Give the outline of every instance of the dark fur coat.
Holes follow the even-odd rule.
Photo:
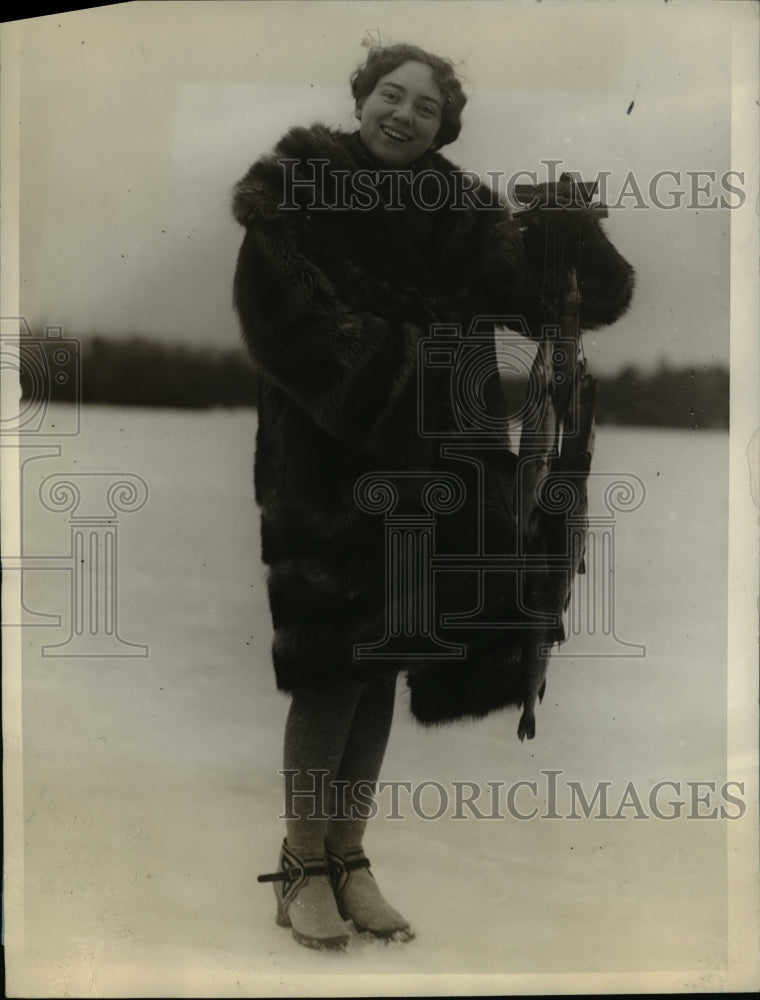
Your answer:
[[[356,486],[367,474],[386,473],[396,505],[385,515],[425,519],[425,484],[441,473],[458,483],[464,502],[438,511],[431,543],[437,556],[469,557],[516,551],[515,462],[506,431],[496,429],[487,447],[464,436],[452,397],[451,369],[443,365],[419,376],[418,345],[434,324],[455,324],[465,336],[476,316],[500,316],[529,336],[539,335],[545,239],[539,225],[526,233],[495,228],[509,217],[487,188],[480,191],[480,206],[421,208],[407,196],[396,209],[386,175],[357,136],[318,126],[291,129],[272,155],[259,160],[235,187],[233,212],[245,229],[234,281],[234,299],[244,337],[261,376],[255,472],[255,495],[261,509],[262,559],[270,568],[268,585],[274,632],[273,661],[280,689],[323,688],[381,670],[405,670],[414,714],[423,723],[476,715],[524,703],[525,646],[514,573],[445,568],[433,574],[418,566],[403,595],[389,591],[385,517],[357,502]],[[587,212],[576,219],[575,255],[581,295],[581,324],[588,329],[614,322],[629,305],[634,273]],[[413,592],[425,588],[435,617],[432,627],[438,644],[459,644],[459,656],[433,654],[429,637],[400,637],[395,657],[356,656],[357,647],[381,643],[395,614],[404,612],[388,604],[418,599]],[[504,428],[508,411],[496,373],[493,324],[485,323],[484,365],[495,376],[480,379],[479,407]],[[343,212],[326,208],[345,195],[346,178],[380,169],[373,179],[375,194]],[[436,172],[452,181],[458,169],[440,154],[428,152],[411,169]],[[446,621],[451,614],[470,617],[469,623]],[[436,189],[424,201],[436,205]],[[293,177],[311,183],[289,185]]]

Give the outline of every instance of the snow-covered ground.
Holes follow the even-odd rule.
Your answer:
[[[451,801],[438,820],[416,816],[402,791],[403,820],[387,820],[387,796],[368,833],[367,848],[383,892],[414,922],[418,938],[407,945],[380,946],[356,939],[347,954],[312,953],[275,925],[272,887],[256,883],[256,874],[273,869],[281,836],[280,741],[289,701],[275,690],[269,659],[270,627],[250,476],[256,415],[250,411],[188,413],[85,407],[81,435],[61,440],[62,455],[29,460],[24,469],[24,554],[51,557],[69,552],[69,514],[44,509],[36,491],[44,478],[58,472],[131,473],[144,479],[150,493],[142,509],[118,516],[118,630],[124,641],[148,645],[148,656],[124,658],[42,656],[41,646],[66,640],[70,626],[69,573],[44,567],[24,574],[24,602],[30,611],[61,615],[61,627],[30,625],[23,632],[24,923],[7,929],[16,944],[9,954],[9,990],[24,996],[209,996],[574,991],[580,975],[598,974],[590,989],[721,988],[728,968],[727,830],[743,819],[693,818],[725,806],[732,817],[742,811],[719,794],[726,776],[727,434],[601,427],[597,436],[595,471],[638,475],[647,492],[640,509],[617,515],[615,632],[622,641],[646,646],[646,656],[554,659],[534,741],[518,742],[516,713],[499,713],[481,722],[425,730],[411,719],[402,682],[383,779],[440,783]],[[455,781],[475,781],[486,813],[488,782],[502,782],[502,804],[495,819],[455,818]],[[571,818],[570,782],[579,782],[587,798],[606,781],[610,818]],[[540,812],[530,821],[505,814],[504,793],[520,781],[537,783],[515,789],[516,810]],[[668,782],[657,799],[663,817],[683,803],[680,818],[659,818],[647,799],[657,782]],[[550,770],[557,773],[556,819],[546,818]],[[434,814],[442,793],[430,784],[420,802]],[[628,786],[643,804],[618,809]],[[595,483],[591,513],[605,510]]]

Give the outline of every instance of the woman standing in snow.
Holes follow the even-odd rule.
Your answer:
[[[235,188],[234,214],[246,230],[235,275],[235,300],[245,340],[261,375],[255,475],[274,634],[273,657],[277,686],[293,695],[285,733],[287,834],[276,873],[261,878],[274,882],[278,922],[308,947],[344,948],[350,940],[347,921],[376,938],[406,940],[414,936],[408,921],[384,899],[370,871],[363,845],[366,821],[359,789],[375,788],[390,731],[397,672],[405,671],[414,717],[430,724],[526,703],[525,678],[531,667],[517,628],[439,629],[442,639],[466,643],[466,657],[454,660],[412,655],[375,659],[356,656],[357,647],[382,640],[388,616],[384,520],[357,505],[355,487],[368,474],[390,470],[397,510],[420,509],[420,484],[426,475],[454,473],[463,487],[461,504],[453,504],[436,522],[436,552],[516,552],[514,455],[509,452],[505,403],[496,378],[485,384],[483,406],[504,427],[503,446],[442,457],[436,440],[459,431],[452,404],[450,371],[418,372],[418,346],[433,324],[450,324],[466,332],[480,314],[520,317],[520,332],[538,338],[541,324],[545,229],[542,221],[523,230],[503,225],[510,217],[489,187],[476,187],[462,205],[462,173],[437,151],[458,137],[466,98],[451,62],[406,44],[373,49],[351,81],[359,130],[349,134],[318,125],[290,130],[273,153],[257,162]],[[589,212],[573,211],[574,257],[565,262],[577,270],[583,328],[613,323],[629,305],[634,275]],[[435,615],[481,609],[485,622],[513,621],[517,602],[512,574],[492,573],[485,593],[467,572],[435,573]],[[339,810],[332,795],[333,783],[345,790]]]

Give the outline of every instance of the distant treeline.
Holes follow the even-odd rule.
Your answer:
[[[185,408],[232,407],[256,407],[258,376],[244,348],[219,350],[213,348],[163,344],[141,337],[114,339],[96,336],[84,339],[24,339],[21,344],[21,380],[24,399],[42,396],[53,400],[140,406],[164,406]],[[729,424],[729,371],[720,365],[676,369],[661,365],[656,371],[644,371],[630,365],[614,376],[598,376],[597,421],[603,423],[700,428],[727,428]],[[526,389],[526,382],[505,378],[504,383],[511,410],[516,411]]]
[[[729,428],[729,370],[719,365],[701,365],[683,369],[676,369],[662,366],[652,372],[643,374],[630,365],[616,375],[599,380],[598,421],[607,423],[725,429]]]
[[[86,338],[35,338],[20,342],[22,396],[26,398],[43,392],[53,401],[72,401],[79,397],[82,402],[151,407],[206,408],[215,406],[256,407],[258,377],[244,348],[220,350],[214,348],[160,343],[141,336],[126,337],[118,339],[93,336]]]
[[[724,429],[729,428],[729,370],[719,365],[702,365],[689,368],[672,368],[662,365],[654,371],[644,371],[629,365],[613,376],[596,376],[598,381],[596,416],[598,424],[609,424]],[[524,385],[506,378],[503,382],[507,397],[524,399]]]

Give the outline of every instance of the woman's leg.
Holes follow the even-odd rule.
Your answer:
[[[363,841],[367,825],[366,808],[361,802],[374,795],[390,732],[394,708],[396,674],[379,677],[365,683],[357,705],[338,772],[337,802],[340,808],[333,807],[333,816],[327,824],[326,843],[333,868],[334,887],[341,914],[353,920],[357,927],[382,937],[410,939],[413,935],[407,920],[384,899],[368,867],[352,867],[364,862]]]
[[[327,868],[325,845],[325,836],[330,806],[330,783],[337,773],[361,692],[361,685],[353,684],[326,691],[296,691],[293,696],[286,724],[284,746],[286,841],[281,850],[280,870],[272,879],[278,906],[277,922],[292,929],[293,935],[301,944],[317,948],[344,948],[351,939],[338,909]]]
[[[332,781],[337,777],[362,691],[361,684],[348,684],[325,691],[294,691],[285,729],[284,754],[287,844],[297,853],[320,856],[324,854],[328,817],[332,808],[330,790]]]
[[[374,796],[390,733],[394,710],[396,675],[392,674],[370,679],[364,683],[353,716],[337,772],[338,787],[332,809],[334,817],[328,823],[326,831],[327,846],[337,854],[361,848],[367,825],[366,813],[367,807],[361,803],[370,796]],[[353,791],[358,791],[358,799]]]
[[[293,697],[285,729],[284,769],[286,776],[286,816],[287,846],[303,864],[322,864],[328,847],[334,874],[336,860],[350,863],[363,857],[362,845],[367,823],[361,812],[361,802],[353,793],[358,781],[364,785],[359,794],[364,799],[375,791],[391,727],[395,697],[395,673],[323,692],[297,691]],[[384,937],[413,937],[407,921],[383,899],[368,868],[350,868],[335,881],[336,896],[325,877],[310,877],[288,904],[288,915],[298,940],[313,945],[326,937],[337,940],[340,916],[353,920],[358,927]],[[333,796],[333,782],[346,791]]]

